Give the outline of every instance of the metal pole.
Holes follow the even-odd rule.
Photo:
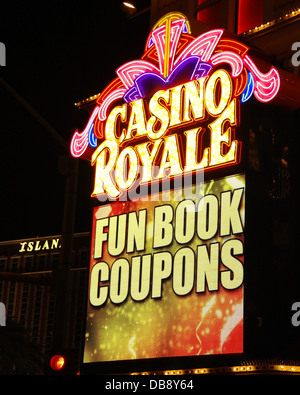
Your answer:
[[[78,171],[79,161],[70,157],[68,157],[68,170],[66,180],[65,202],[63,224],[61,249],[60,253],[56,279],[55,280],[56,304],[53,337],[53,349],[65,349],[70,347],[69,340],[69,332],[71,299],[70,290],[71,292],[70,282],[71,280],[70,273],[72,258],[73,237],[75,217]]]

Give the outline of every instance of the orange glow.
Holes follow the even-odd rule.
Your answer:
[[[60,371],[65,365],[65,357],[61,355],[55,355],[51,358],[50,363],[50,365],[52,369],[56,371]]]
[[[136,7],[131,3],[127,2],[123,2],[123,4],[127,7],[132,9],[136,9]]]

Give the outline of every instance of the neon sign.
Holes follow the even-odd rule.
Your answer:
[[[240,107],[252,97],[262,102],[272,100],[279,88],[279,75],[273,67],[264,75],[248,56],[248,46],[223,36],[223,29],[209,31],[196,38],[191,35],[189,23],[181,13],[171,13],[162,18],[154,27],[147,40],[142,58],[122,65],[116,71],[117,76],[99,96],[91,98],[97,102],[82,133],[76,131],[70,144],[73,156],[89,159],[95,168],[95,181],[92,196],[117,200],[94,207],[91,237],[91,250],[86,332],[83,363],[149,359],[160,358],[243,353],[244,256],[246,183],[245,174],[239,173],[234,166],[240,162],[242,141],[238,131],[240,123]],[[203,173],[228,166],[237,173],[220,177],[203,179]],[[191,188],[181,191],[177,180],[196,179]],[[167,185],[167,188],[152,188],[152,183]],[[146,187],[140,196],[137,191],[151,184],[151,194]]]
[[[240,161],[241,142],[236,133],[236,128],[239,124],[240,105],[249,100],[253,95],[259,102],[270,102],[276,95],[280,86],[280,77],[274,66],[266,73],[262,73],[248,54],[249,47],[230,38],[224,37],[224,29],[211,30],[195,38],[191,34],[189,23],[185,16],[179,13],[169,13],[157,22],[147,39],[144,53],[141,59],[128,62],[116,70],[117,76],[97,98],[95,107],[86,126],[82,132],[76,131],[73,136],[70,149],[73,156],[88,158],[95,167],[95,183],[92,196],[106,195],[115,199],[121,196],[122,192],[153,180],[161,181],[169,177],[174,177],[203,170],[208,170],[236,164]],[[153,168],[159,168],[158,172],[153,173]]]

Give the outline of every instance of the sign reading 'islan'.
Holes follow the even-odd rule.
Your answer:
[[[26,252],[39,251],[52,250],[57,249],[61,247],[60,240],[60,238],[57,238],[53,239],[27,241],[24,241],[19,243],[20,245],[19,252]]]

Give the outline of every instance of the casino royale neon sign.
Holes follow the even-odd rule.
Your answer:
[[[152,170],[157,165],[159,169],[156,179],[161,181],[167,176],[176,176],[188,172],[215,167],[231,163],[236,163],[239,152],[239,142],[233,138],[231,127],[237,125],[238,105],[237,100],[232,98],[232,89],[231,78],[223,69],[215,71],[206,81],[206,77],[165,90],[159,90],[151,98],[149,102],[149,114],[147,118],[143,99],[136,100],[130,106],[126,103],[121,106],[114,107],[107,119],[105,131],[106,139],[95,151],[92,156],[92,164],[96,164],[96,181],[93,195],[97,196],[106,192],[112,197],[118,197],[121,190],[130,189],[136,181],[141,163],[143,172],[140,182],[144,183],[151,182],[153,177]],[[208,125],[210,132],[210,147],[203,149],[200,162],[197,158],[197,152],[201,150],[201,140],[202,128],[199,123],[196,128],[186,129],[180,143],[178,134],[170,132],[179,126],[203,120],[207,112],[216,119]],[[119,149],[123,142],[134,139],[138,140],[145,137],[152,142],[152,149],[148,142],[133,146],[128,146],[122,150]],[[116,129],[117,117],[128,124],[118,139]],[[218,81],[220,81],[222,95],[218,105],[216,105],[215,92]],[[128,173],[125,178],[124,165],[127,156],[130,164]],[[222,144],[229,147],[226,154],[222,154]],[[109,161],[105,163],[106,155],[105,149],[109,149]],[[115,184],[112,178],[112,169],[115,169]],[[181,153],[180,146],[185,146],[185,152]],[[159,127],[155,129],[155,123],[159,123]],[[157,155],[162,150],[161,156]]]
[[[188,20],[181,13],[170,13],[161,19],[154,27],[147,40],[144,54],[140,60],[128,62],[116,70],[117,76],[97,98],[96,105],[84,130],[80,133],[76,130],[71,142],[71,152],[74,157],[87,157],[95,168],[95,184],[92,196],[106,195],[112,198],[119,198],[123,192],[144,184],[203,170],[208,170],[236,164],[240,161],[241,142],[236,130],[240,122],[240,106],[254,95],[256,99],[262,102],[268,102],[274,98],[279,90],[280,80],[277,70],[273,67],[266,73],[262,73],[248,54],[249,47],[230,38],[223,38],[224,30],[220,29],[212,30],[195,38],[190,33]]]

